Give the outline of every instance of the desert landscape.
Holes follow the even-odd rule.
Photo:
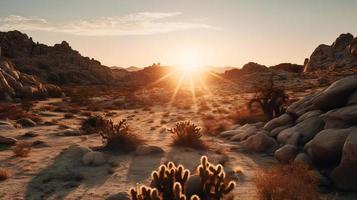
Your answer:
[[[230,67],[201,66],[196,56],[188,55],[177,67],[156,62],[146,67],[126,67],[106,66],[96,59],[87,57],[66,41],[50,45],[35,41],[27,32],[48,30],[44,28],[31,30],[27,27],[39,25],[27,19],[13,16],[0,21],[0,199],[23,199],[27,200],[48,199],[165,200],[202,200],[237,199],[285,200],[321,199],[352,200],[357,198],[357,37],[349,33],[342,33],[329,41],[309,50],[311,54],[299,64],[284,62],[274,65],[264,65],[250,60],[242,66]],[[148,13],[139,15],[148,17]],[[13,25],[10,19],[16,19]]]

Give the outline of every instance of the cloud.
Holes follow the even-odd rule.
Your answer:
[[[180,21],[168,21],[167,18],[174,17],[182,14],[179,12],[139,12],[141,13],[130,14],[125,16],[115,17],[106,17],[90,20],[80,20],[63,23],[58,23],[50,22],[45,19],[37,17],[27,17],[15,15],[11,15],[0,19],[0,30],[3,31],[15,30],[26,31],[43,31],[68,34],[90,36],[111,36],[134,35],[147,35],[195,29],[217,29],[216,27],[202,23],[196,23]]]

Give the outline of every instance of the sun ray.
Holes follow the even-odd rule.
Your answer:
[[[181,74],[179,81],[178,81],[172,96],[171,97],[170,101],[168,105],[168,109],[169,108],[173,105],[172,104],[174,101],[178,92],[181,87],[181,85],[185,75],[183,74]]]
[[[225,82],[238,86],[238,84],[221,76],[217,74],[210,71],[208,71],[209,74]]]
[[[177,70],[174,70],[166,74],[157,80],[151,83],[147,86],[145,87],[149,87],[159,83],[163,81],[173,75],[174,75],[175,72],[177,72]]]
[[[212,93],[210,89],[208,88],[207,84],[203,81],[201,77],[198,78],[201,88],[202,87],[203,88],[205,92],[206,92],[210,95],[212,95]]]
[[[193,105],[195,110],[197,110],[196,96],[195,91],[195,87],[192,77],[192,75],[189,76],[190,80],[190,88],[192,96]]]

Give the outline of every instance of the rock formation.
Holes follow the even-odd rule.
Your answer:
[[[357,91],[357,76],[356,74],[337,81],[321,92],[311,94],[289,106],[285,114],[266,123],[263,128],[253,125],[237,126],[236,130],[225,131],[219,135],[236,142],[235,138],[242,138],[247,133],[241,127],[254,127],[254,133],[249,133],[249,137],[242,139],[243,144],[255,144],[254,148],[249,149],[259,152],[272,150],[261,142],[261,136],[265,130],[264,136],[269,136],[278,142],[280,146],[275,152],[275,156],[277,160],[283,163],[294,162],[303,162],[309,166],[313,165],[319,169],[328,169],[328,174],[336,187],[342,190],[357,191],[357,133],[357,104],[355,94]],[[334,45],[340,48],[344,45]]]
[[[11,31],[7,32],[0,32],[0,46],[2,50],[2,55],[10,59],[17,67],[20,72],[39,77],[42,81],[57,84],[67,84],[71,83],[78,84],[100,84],[109,83],[115,79],[111,72],[110,68],[102,65],[99,61],[82,56],[79,52],[72,49],[67,42],[64,41],[60,44],[55,44],[53,47],[38,43],[35,42],[25,34],[18,31]]]
[[[10,100],[15,98],[26,99],[39,99],[49,97],[61,97],[62,93],[61,89],[57,86],[50,84],[45,84],[40,81],[37,77],[20,72],[16,70],[12,62],[4,58],[0,58],[0,100]]]
[[[327,45],[323,44],[318,46],[314,51],[305,65],[304,71],[308,72],[309,71],[313,71],[321,69],[332,69],[342,67],[357,67],[357,36],[355,39],[351,33],[347,33],[345,34],[341,34],[335,41],[332,45]]]

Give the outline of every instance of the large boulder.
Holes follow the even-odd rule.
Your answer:
[[[347,102],[349,97],[352,93],[353,91],[357,90],[357,75],[354,75],[341,79],[337,81],[332,84],[326,89],[316,97],[314,98],[313,103],[316,107],[322,110],[328,110],[344,106]]]
[[[323,112],[320,110],[314,110],[307,112],[299,117],[296,121],[296,123],[299,123],[309,118],[321,115]]]
[[[235,130],[238,131],[238,134],[235,135],[230,138],[230,140],[235,141],[241,141],[245,140],[249,137],[258,133],[259,132],[263,132],[263,131],[258,129],[254,124],[245,124],[245,125],[240,127]]]
[[[293,103],[287,108],[286,112],[297,118],[303,115],[307,112],[314,110],[316,110],[316,108],[313,103],[314,98],[319,94],[318,92],[316,93],[312,93],[308,95],[302,99]]]
[[[247,148],[256,152],[270,152],[274,151],[277,147],[278,146],[276,140],[263,133],[259,133],[250,137],[245,141],[245,145]]]
[[[347,102],[347,105],[353,105],[357,104],[357,90],[355,90],[350,96]]]
[[[352,106],[348,106],[332,110],[323,115],[322,116],[325,122],[326,126],[328,126],[328,128],[340,128],[341,126],[341,124],[345,126],[357,125],[357,105],[350,105]],[[337,127],[332,126],[335,124]],[[339,124],[337,124],[335,123],[339,122]]]
[[[287,144],[275,151],[274,155],[277,160],[282,163],[288,163],[294,160],[297,154],[298,154],[298,150],[296,146],[288,144]]]
[[[357,136],[356,131],[348,136],[344,145],[343,148],[342,158],[340,164],[332,171],[331,176],[332,179],[334,183],[339,189],[351,191],[357,191],[357,140]]]
[[[305,148],[308,154],[313,160],[315,164],[319,166],[326,167],[336,165],[340,162],[341,158],[342,150],[343,146],[348,135],[357,132],[357,127],[352,127],[347,129],[327,129],[320,132],[308,143],[306,144]]]
[[[264,125],[264,129],[268,131],[272,131],[274,129],[278,127],[283,126],[292,122],[293,121],[293,117],[290,114],[286,113],[282,115],[269,121],[269,122]]]
[[[323,120],[319,117],[311,117],[290,128],[284,130],[279,133],[277,137],[278,142],[284,144],[291,144],[293,145],[304,144],[313,138],[317,133],[323,129],[324,125],[324,124]]]

